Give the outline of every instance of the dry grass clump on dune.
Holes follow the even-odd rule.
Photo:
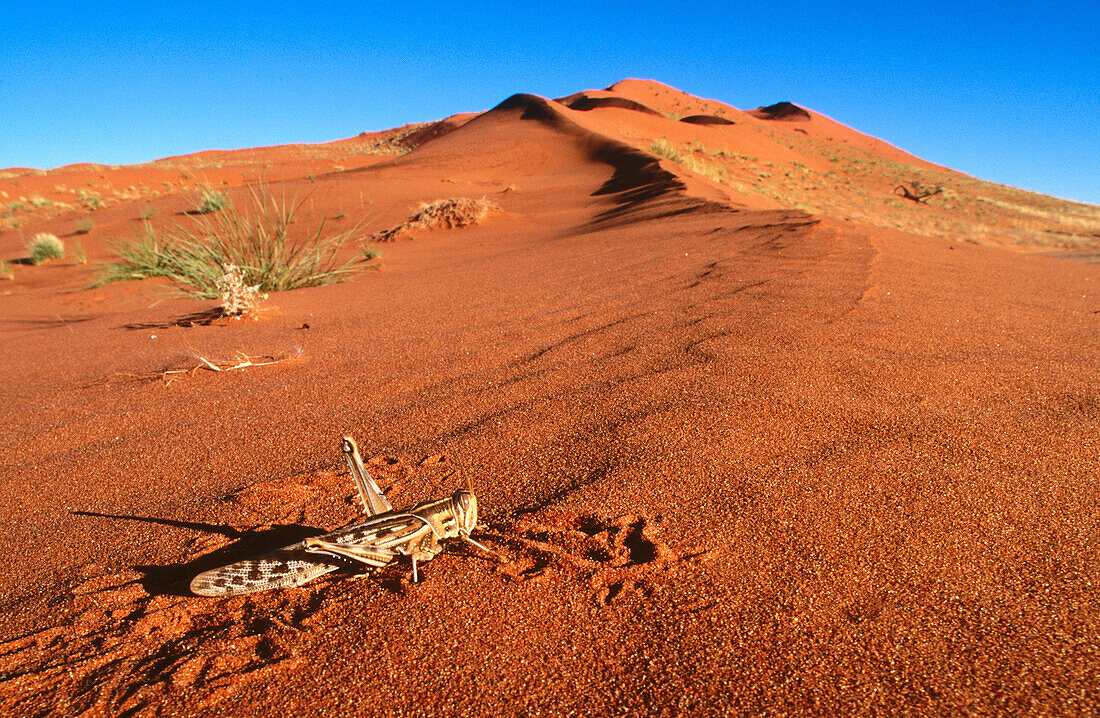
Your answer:
[[[431,203],[421,203],[417,213],[409,220],[425,228],[446,228],[459,227],[476,224],[489,213],[501,209],[495,204],[484,197],[480,199],[460,198],[453,198],[438,200]]]
[[[86,253],[82,245],[78,240],[74,240],[71,246],[72,250],[71,255],[74,261],[79,264],[86,264],[87,260]]]
[[[359,224],[348,230],[326,236],[324,219],[315,229],[291,233],[306,198],[277,196],[265,185],[248,188],[251,206],[241,209],[229,202],[218,212],[192,215],[190,228],[177,224],[159,232],[147,221],[132,241],[111,247],[119,259],[107,266],[96,286],[116,281],[166,276],[182,285],[186,293],[205,299],[223,298],[226,275],[236,276],[242,285],[263,293],[341,282],[351,272],[354,259],[342,260],[337,257],[344,245],[358,233]]]
[[[200,214],[207,214],[220,211],[225,208],[228,203],[228,197],[223,193],[207,187],[203,192],[201,199],[194,212]]]
[[[649,151],[662,157],[678,162],[682,161],[682,155],[673,145],[663,138],[658,138],[653,141],[649,147]]]
[[[421,203],[417,211],[405,223],[378,233],[372,238],[376,241],[390,241],[412,229],[430,229],[463,227],[478,224],[488,213],[501,211],[500,207],[486,198],[474,199],[463,197],[436,200],[430,203]]]
[[[29,260],[31,264],[36,265],[52,259],[61,259],[64,255],[64,243],[55,235],[47,233],[37,233],[32,239],[27,247],[29,254]]]

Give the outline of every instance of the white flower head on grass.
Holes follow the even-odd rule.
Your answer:
[[[52,259],[60,259],[64,257],[64,243],[55,235],[47,233],[39,233],[34,235],[27,247],[31,264],[37,265]]]
[[[226,264],[225,269],[225,275],[217,282],[221,295],[222,309],[225,315],[239,317],[251,313],[260,300],[267,299],[267,294],[261,294],[259,285],[249,286],[245,283],[244,271],[235,264]]]

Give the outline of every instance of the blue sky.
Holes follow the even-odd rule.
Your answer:
[[[493,106],[516,91],[553,97],[608,85],[627,76],[649,78],[745,109],[789,99],[937,163],[986,179],[1100,204],[1100,2],[857,3],[853,2],[597,2],[331,3],[150,3],[6,3],[0,14],[0,66],[5,70],[0,99],[0,166],[52,167],[82,161],[123,164],[203,150],[327,140]]]

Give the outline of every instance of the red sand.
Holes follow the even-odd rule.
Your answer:
[[[612,105],[579,111],[526,95],[473,119],[461,118],[407,156],[347,159],[348,169],[314,176],[317,213],[372,214],[374,228],[396,225],[419,200],[486,195],[505,210],[475,228],[430,232],[384,247],[379,269],[342,284],[272,295],[257,319],[183,327],[173,322],[212,303],[162,297],[163,285],[151,281],[84,290],[93,272],[67,263],[16,267],[16,281],[0,283],[0,482],[7,555],[0,632],[0,711],[8,715],[189,715],[936,714],[1074,715],[1100,712],[1097,521],[1100,516],[1099,267],[822,218],[737,194],[644,149],[652,137],[739,137],[750,115],[724,109],[739,124],[699,126]],[[407,565],[359,580],[341,573],[299,588],[219,600],[186,596],[187,581],[199,571],[343,524],[356,516],[354,490],[340,462],[339,437],[354,434],[395,506],[442,496],[470,481],[482,507],[483,540],[511,562],[500,564],[459,546],[424,566],[422,583],[411,585]],[[167,384],[125,377],[245,353],[278,354],[301,349],[301,358],[236,373],[199,372]],[[628,80],[607,90],[661,112],[717,115],[718,106],[657,84]],[[109,257],[102,227],[124,239],[140,205],[102,209],[86,245],[91,260]],[[302,177],[310,163],[272,148],[272,174]],[[158,200],[157,222],[174,221],[190,200],[177,194]],[[0,257],[19,257],[17,233],[0,234]],[[843,127],[864,146],[901,152]]]

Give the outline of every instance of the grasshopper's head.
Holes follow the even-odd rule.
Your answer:
[[[453,493],[451,500],[452,509],[457,520],[459,531],[468,535],[474,528],[477,522],[478,514],[477,501],[475,495],[467,489],[461,489]]]

